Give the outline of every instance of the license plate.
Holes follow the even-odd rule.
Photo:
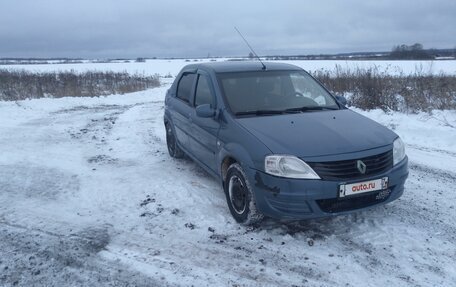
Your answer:
[[[340,197],[344,197],[359,194],[376,191],[380,190],[384,190],[388,188],[388,177],[384,177],[384,178],[373,180],[355,183],[349,184],[341,184],[339,187],[339,195]]]

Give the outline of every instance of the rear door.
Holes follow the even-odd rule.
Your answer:
[[[190,151],[190,146],[189,135],[191,132],[191,118],[194,111],[192,104],[195,85],[195,81],[197,77],[196,72],[184,72],[179,80],[176,91],[176,95],[173,99],[172,107],[172,117],[175,130],[176,137],[182,149],[186,151]]]
[[[197,117],[195,109],[192,114],[192,133],[190,136],[190,145],[192,150],[192,154],[203,164],[211,170],[215,172],[217,171],[216,161],[217,143],[217,137],[220,124],[216,117],[207,118]],[[217,109],[217,104],[212,81],[208,74],[202,70],[198,70],[196,88],[193,106],[196,108],[197,106],[205,104],[210,104],[212,108]]]

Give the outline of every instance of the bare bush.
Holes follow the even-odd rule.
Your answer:
[[[160,85],[159,77],[136,74],[132,75],[126,72],[104,72],[90,71],[82,73],[77,73],[73,71],[65,72],[55,72],[35,73],[24,71],[0,70],[0,100],[14,101],[33,98],[52,97],[56,98],[63,97],[88,97],[101,96],[113,94],[121,94],[144,90],[150,88],[156,87]]]
[[[334,94],[346,96],[350,105],[363,109],[371,109],[380,108],[384,110],[390,110],[408,112],[429,111],[435,109],[456,109],[456,76],[441,74],[436,75],[417,70],[414,74],[406,75],[402,73],[396,76],[389,74],[388,71],[381,71],[376,67],[366,69],[344,70],[337,66],[335,71],[321,70],[311,73]]]

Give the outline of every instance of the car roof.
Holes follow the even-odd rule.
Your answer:
[[[242,72],[258,71],[262,71],[263,67],[259,61],[225,61],[221,62],[213,62],[193,64],[187,65],[184,69],[196,69],[201,68],[214,71],[216,73]],[[267,71],[282,70],[302,70],[301,68],[294,65],[282,63],[264,62]]]

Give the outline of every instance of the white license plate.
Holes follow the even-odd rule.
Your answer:
[[[344,197],[358,194],[381,190],[387,189],[388,187],[388,177],[384,177],[384,178],[373,180],[355,183],[349,184],[343,184],[339,186],[339,195],[340,197]]]

